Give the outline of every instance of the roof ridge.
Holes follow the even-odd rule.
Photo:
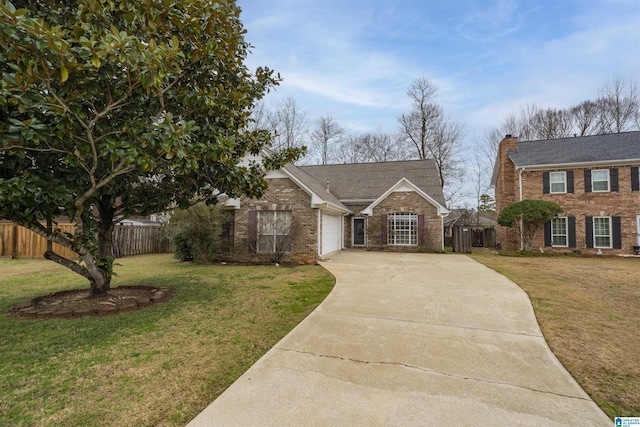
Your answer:
[[[339,163],[320,165],[300,165],[295,167],[302,168],[327,167],[338,167],[359,166],[374,165],[393,164],[408,163],[429,162],[433,162],[435,159],[411,159],[409,160],[399,160],[379,162],[371,162],[349,163]]]
[[[537,142],[549,142],[563,140],[583,139],[603,137],[620,135],[625,134],[631,134],[636,133],[640,134],[640,130],[635,130],[631,131],[617,132],[598,134],[588,135],[578,135],[556,138],[544,139],[526,140],[518,141],[518,144],[521,144]]]

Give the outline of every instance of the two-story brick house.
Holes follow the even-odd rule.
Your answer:
[[[520,142],[517,138],[507,135],[500,143],[492,180],[496,195],[496,208],[498,215],[504,207],[519,201],[529,199],[541,199],[555,202],[563,208],[563,213],[545,225],[544,233],[538,236],[534,247],[553,252],[579,251],[594,254],[617,254],[634,253],[634,247],[640,246],[640,186],[639,177],[640,155],[640,131],[614,134]],[[522,248],[515,230],[497,225],[497,238],[505,249],[517,250]]]

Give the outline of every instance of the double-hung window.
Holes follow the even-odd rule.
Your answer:
[[[609,172],[608,168],[603,170],[591,170],[592,188],[592,192],[606,192],[610,191]]]
[[[566,178],[566,172],[549,172],[550,193],[567,193]]]
[[[567,217],[557,217],[552,220],[551,225],[551,242],[552,246],[567,247],[568,245],[568,236]]]
[[[593,217],[593,226],[594,248],[612,248],[611,231],[611,217]]]
[[[413,213],[402,212],[400,213],[393,213],[388,215],[388,228],[387,241],[389,245],[417,245],[418,239],[417,233],[418,225],[418,215]]]
[[[257,252],[276,253],[291,252],[291,211],[279,210],[265,210],[263,211],[258,211],[257,220]]]

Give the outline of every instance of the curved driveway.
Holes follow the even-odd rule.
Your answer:
[[[334,290],[318,308],[255,364],[215,401],[191,422],[189,426],[393,426],[506,426],[609,426],[613,424],[571,377],[550,351],[538,327],[529,299],[521,289],[503,276],[464,256],[447,255],[341,251],[322,265],[338,278]]]

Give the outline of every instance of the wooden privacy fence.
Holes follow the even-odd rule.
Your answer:
[[[173,252],[172,251],[171,239],[168,237],[165,225],[117,225],[114,230],[113,235],[113,249],[114,255],[118,258],[135,255]]]
[[[23,227],[13,223],[5,222],[0,222],[0,256],[4,257],[19,258],[43,258],[47,248],[47,242],[45,238]],[[77,258],[78,256],[75,252],[71,250],[54,243],[53,250],[60,255],[69,258]],[[63,232],[73,233],[76,227],[72,224],[58,224],[57,227]]]
[[[113,237],[113,254],[117,257],[158,253],[167,253],[172,251],[171,240],[167,237],[165,225],[149,225],[145,226],[135,225],[117,225],[114,230]],[[0,222],[0,257],[23,258],[43,258],[46,250],[46,239],[27,229],[16,224],[7,222]],[[54,243],[53,250],[60,255],[74,260],[78,255],[71,250]],[[59,224],[55,226],[63,232],[73,233],[75,229],[74,224]]]
[[[472,231],[471,227],[463,226],[457,226],[453,228],[453,251],[460,253],[471,253],[472,249]]]

